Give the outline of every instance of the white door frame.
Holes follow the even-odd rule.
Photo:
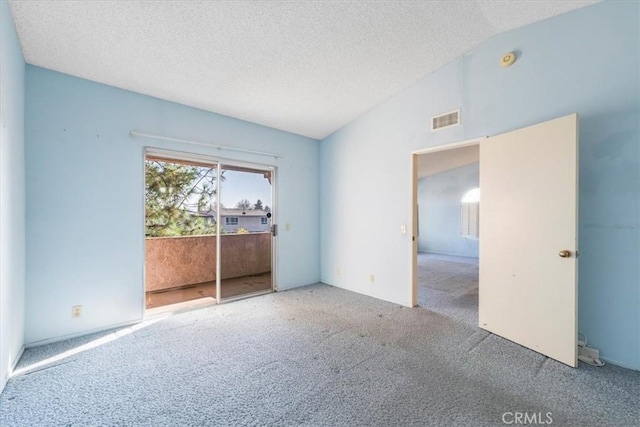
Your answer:
[[[146,187],[145,164],[148,154],[172,160],[194,161],[212,165],[217,168],[217,194],[220,194],[220,177],[222,165],[244,167],[258,171],[267,171],[272,173],[271,192],[272,224],[277,225],[277,217],[278,213],[276,183],[277,167],[272,164],[241,161],[233,159],[185,151],[160,148],[145,145],[142,149],[142,231],[143,266],[141,288],[142,292],[142,308],[143,318],[146,317],[146,269],[145,265],[146,255],[146,214],[145,195]],[[271,237],[271,280],[272,286],[270,292],[277,292],[277,248],[276,239]],[[230,298],[222,301],[220,289],[220,277],[216,273],[216,304],[233,301],[239,298]],[[216,272],[220,271],[220,239],[216,238]],[[219,224],[219,208],[217,205],[217,214],[216,223]],[[215,204],[220,202],[218,196]]]
[[[414,307],[418,305],[418,269],[417,265],[418,239],[417,233],[418,229],[418,214],[417,210],[418,202],[417,188],[418,184],[418,177],[417,164],[418,156],[428,154],[471,146],[478,145],[489,136],[480,137],[436,146],[412,151],[411,156],[412,184],[412,194],[410,210],[410,215],[412,227],[411,263],[412,267],[412,288],[411,303]]]

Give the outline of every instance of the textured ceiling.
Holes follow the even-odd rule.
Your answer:
[[[12,0],[11,5],[24,55],[28,63],[122,88],[315,138],[323,138],[362,114],[493,35],[590,4],[594,1],[337,1],[54,1]]]

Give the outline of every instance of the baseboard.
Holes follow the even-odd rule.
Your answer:
[[[25,346],[23,345],[20,349],[13,361],[7,373],[0,380],[0,394],[3,392],[6,385],[13,372],[14,372],[25,350]]]
[[[390,303],[399,305],[405,307],[410,308],[414,307],[411,300],[407,301],[391,300],[375,294],[367,293],[363,290],[359,289],[356,289],[340,285],[324,282],[318,283],[325,285],[351,292],[371,298]]]
[[[447,256],[463,258],[467,258],[477,260],[479,260],[479,256],[475,256],[469,255],[468,254],[464,255],[454,253],[436,252],[430,252],[418,251],[418,254],[437,255]]]
[[[110,330],[115,329],[126,327],[140,323],[144,321],[144,318],[140,318],[135,320],[114,324],[85,331],[60,336],[36,341],[30,342],[25,344],[25,348],[31,348],[54,343],[66,340],[80,337]]]
[[[608,364],[613,365],[627,369],[633,370],[636,371],[640,371],[640,367],[639,366],[635,366],[635,367],[609,358],[600,356],[600,360],[601,360]]]
[[[325,284],[320,280],[312,282],[308,283],[307,283],[288,285],[287,286],[279,285],[275,290],[274,288],[274,292],[282,292],[297,289],[302,287],[314,285],[319,284]]]
[[[14,372],[26,348],[24,344],[17,354],[13,362],[11,367],[10,367],[8,375],[11,376],[12,372]]]

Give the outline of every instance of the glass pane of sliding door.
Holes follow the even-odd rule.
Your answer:
[[[220,187],[220,210],[218,220],[219,238],[219,278],[221,299],[231,299],[272,290],[272,229],[273,207],[272,200],[273,170],[227,165],[223,164],[220,168],[221,172]]]
[[[217,244],[216,219],[218,163],[169,157],[148,151],[145,158],[145,306],[147,310],[160,311],[167,309],[177,309],[201,303],[216,302],[216,248]]]

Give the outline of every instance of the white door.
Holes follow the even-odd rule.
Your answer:
[[[479,320],[480,327],[573,367],[577,365],[577,113],[567,116],[490,138],[480,143],[480,177],[481,199],[480,207]]]

